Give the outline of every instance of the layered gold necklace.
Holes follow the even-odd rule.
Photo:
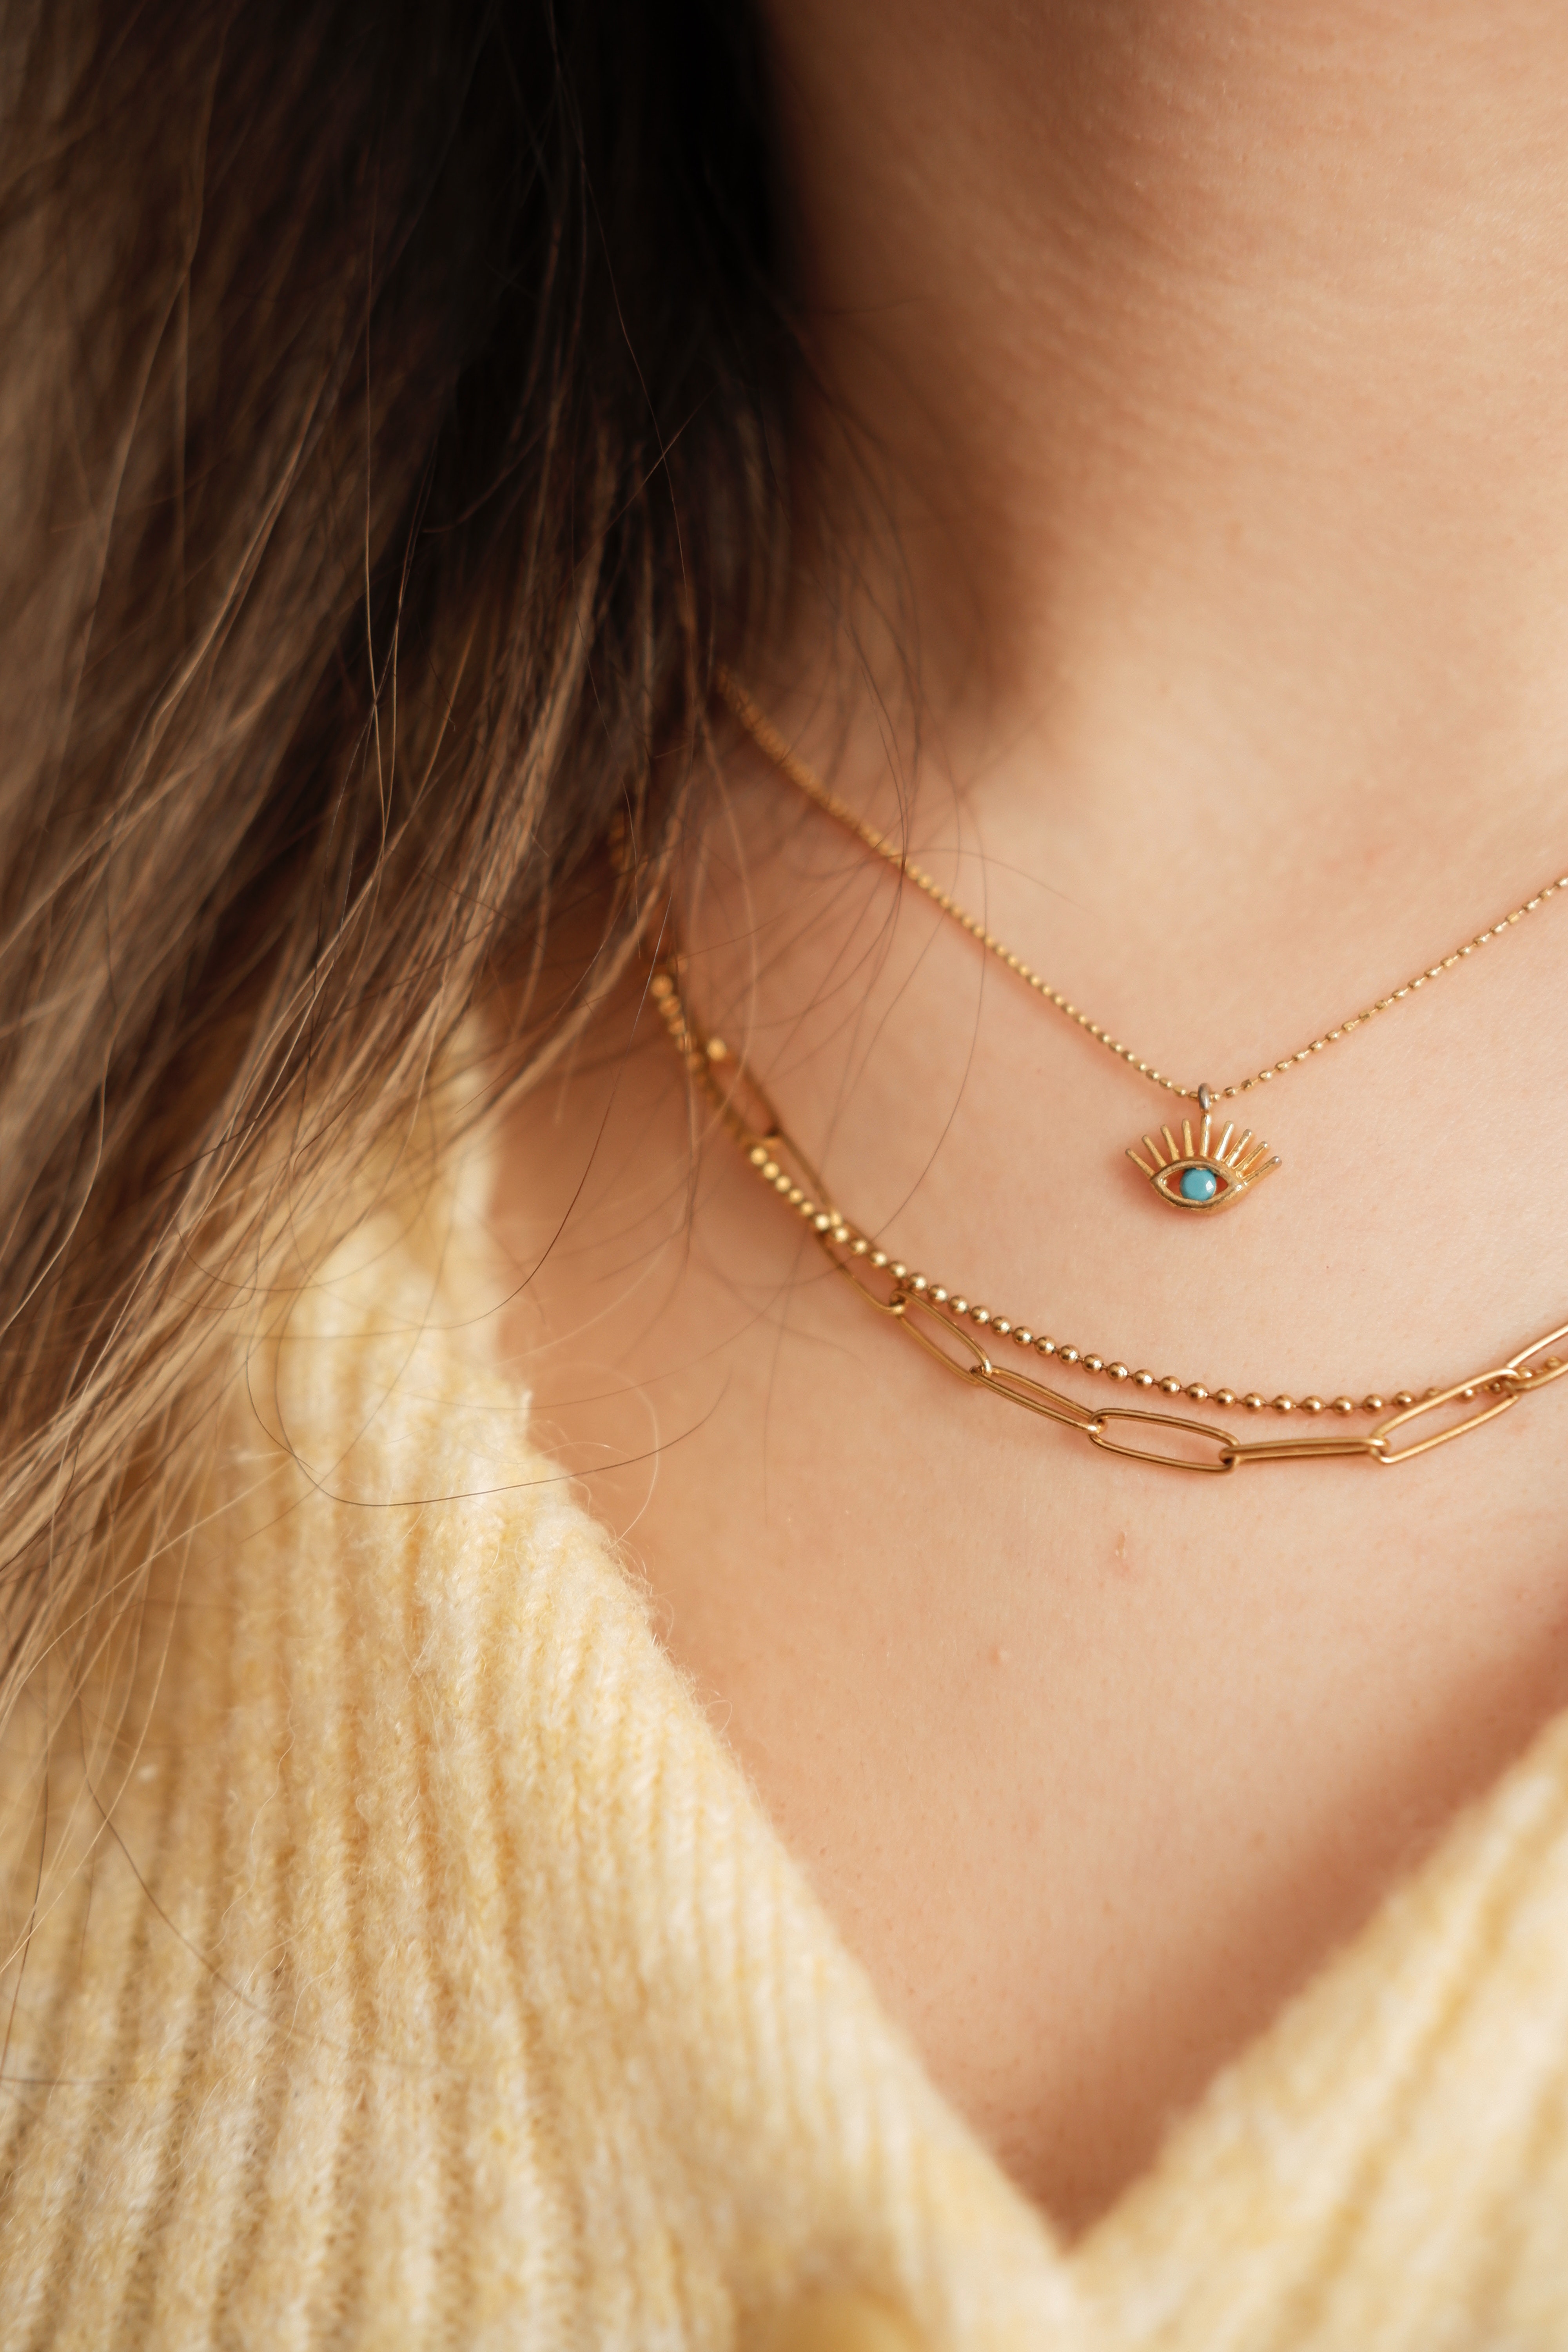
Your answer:
[[[742,1057],[700,1026],[686,999],[679,953],[655,967],[649,990],[685,1066],[761,1181],[801,1218],[832,1266],[867,1303],[921,1345],[951,1374],[1086,1438],[1101,1451],[1161,1466],[1219,1475],[1262,1462],[1361,1457],[1395,1466],[1475,1431],[1568,1371],[1568,1321],[1518,1348],[1508,1359],[1441,1387],[1295,1396],[1134,1369],[1120,1358],[1060,1339],[1037,1324],[1015,1319],[896,1257],[837,1208]],[[761,748],[810,799],[905,877],[1025,982],[1137,1074],[1200,1108],[1198,1134],[1184,1117],[1180,1142],[1163,1126],[1163,1150],[1146,1135],[1132,1158],[1163,1202],[1193,1212],[1228,1206],[1281,1163],[1247,1131],[1234,1141],[1234,1122],[1215,1140],[1213,1105],[1280,1076],[1435,980],[1568,887],[1560,877],[1500,921],[1388,995],[1269,1068],[1219,1090],[1182,1086],[1119,1042],[1030,968],[875,829],[854,815],[795,755],[744,690],[727,677],[720,680],[726,700]],[[1169,1409],[1177,1402],[1306,1419],[1308,1430],[1247,1439],[1213,1420]],[[1127,1399],[1091,1406],[1039,1378],[1040,1360],[1104,1380]],[[1158,1392],[1163,1406],[1131,1402],[1138,1392]],[[1363,1431],[1343,1425],[1359,1415],[1373,1423]]]

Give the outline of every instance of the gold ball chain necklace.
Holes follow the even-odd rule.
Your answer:
[[[1101,1450],[1162,1466],[1225,1475],[1252,1462],[1363,1457],[1391,1467],[1471,1433],[1568,1372],[1568,1322],[1522,1346],[1506,1360],[1443,1387],[1297,1399],[1139,1370],[993,1311],[899,1260],[839,1211],[751,1072],[719,1037],[703,1034],[685,1000],[678,952],[657,966],[649,987],[678,1052],[759,1177],[802,1217],[832,1265],[870,1306],[893,1320],[952,1374],[1084,1436]],[[1148,1135],[1129,1154],[1162,1201],[1190,1213],[1211,1213],[1242,1197],[1282,1163],[1247,1130],[1237,1139],[1232,1121],[1215,1141],[1213,1106],[1269,1082],[1407,998],[1568,888],[1568,875],[1552,881],[1518,908],[1389,994],[1271,1066],[1223,1089],[1182,1086],[1126,1047],[1008,949],[892,843],[848,809],[794,751],[743,688],[725,673],[718,680],[725,701],[764,754],[814,803],[916,887],[1020,980],[1138,1075],[1199,1108],[1199,1131],[1184,1117],[1180,1144],[1165,1124],[1163,1147]],[[1368,1432],[1327,1428],[1247,1441],[1215,1422],[1125,1402],[1089,1407],[991,1353],[994,1340],[1132,1389],[1259,1413],[1378,1417]]]

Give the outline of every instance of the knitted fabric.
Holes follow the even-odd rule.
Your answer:
[[[258,1376],[254,1361],[226,1404],[209,1529],[145,1644],[163,1660],[145,1734],[132,1754],[85,1727],[50,1768],[47,1824],[24,1757],[9,1773],[7,1947],[33,1922],[25,1967],[2,1979],[10,2022],[0,2124],[0,2339],[10,2347],[513,2347],[721,2352],[805,2293],[858,2287],[906,2312],[934,2347],[1037,2352],[1562,2351],[1568,2328],[1568,1730],[1557,1724],[1173,2133],[1156,2169],[1076,2249],[1063,2250],[942,2099],[876,2003],[649,1625],[643,1599],[555,1466],[530,1445],[520,1395],[489,1362],[451,1205],[371,1225],[327,1267]]]

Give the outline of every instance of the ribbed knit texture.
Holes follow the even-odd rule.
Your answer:
[[[453,1203],[364,1230],[312,1288],[280,1349],[233,1387],[218,1455],[219,1503],[174,1610],[144,1639],[171,1646],[144,1745],[81,1765],[91,1727],[55,1763],[38,1921],[15,1996],[0,2121],[0,2339],[7,2350],[312,2347],[728,2347],[808,2289],[859,2286],[905,2309],[935,2347],[1175,2352],[1561,2352],[1568,2338],[1568,1732],[1560,1723],[1177,2130],[1155,2172],[1067,2255],[931,2086],[820,1913],[737,1769],[655,1641],[639,1594],[555,1467],[529,1445],[521,1401],[490,1364]],[[21,1763],[6,1811],[8,1944],[34,1910],[39,1825]],[[107,1831],[92,1788],[126,1781]]]

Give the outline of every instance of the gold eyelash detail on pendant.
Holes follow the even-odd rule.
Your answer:
[[[1213,1141],[1214,1115],[1205,1112],[1195,1147],[1191,1118],[1183,1119],[1180,1145],[1168,1124],[1161,1129],[1164,1147],[1148,1133],[1141,1140],[1150,1158],[1129,1147],[1127,1155],[1150,1181],[1157,1195],[1168,1204],[1190,1213],[1211,1215],[1231,1206],[1282,1164],[1280,1158],[1255,1138],[1250,1128],[1237,1137],[1234,1122],[1226,1124],[1216,1144]]]

